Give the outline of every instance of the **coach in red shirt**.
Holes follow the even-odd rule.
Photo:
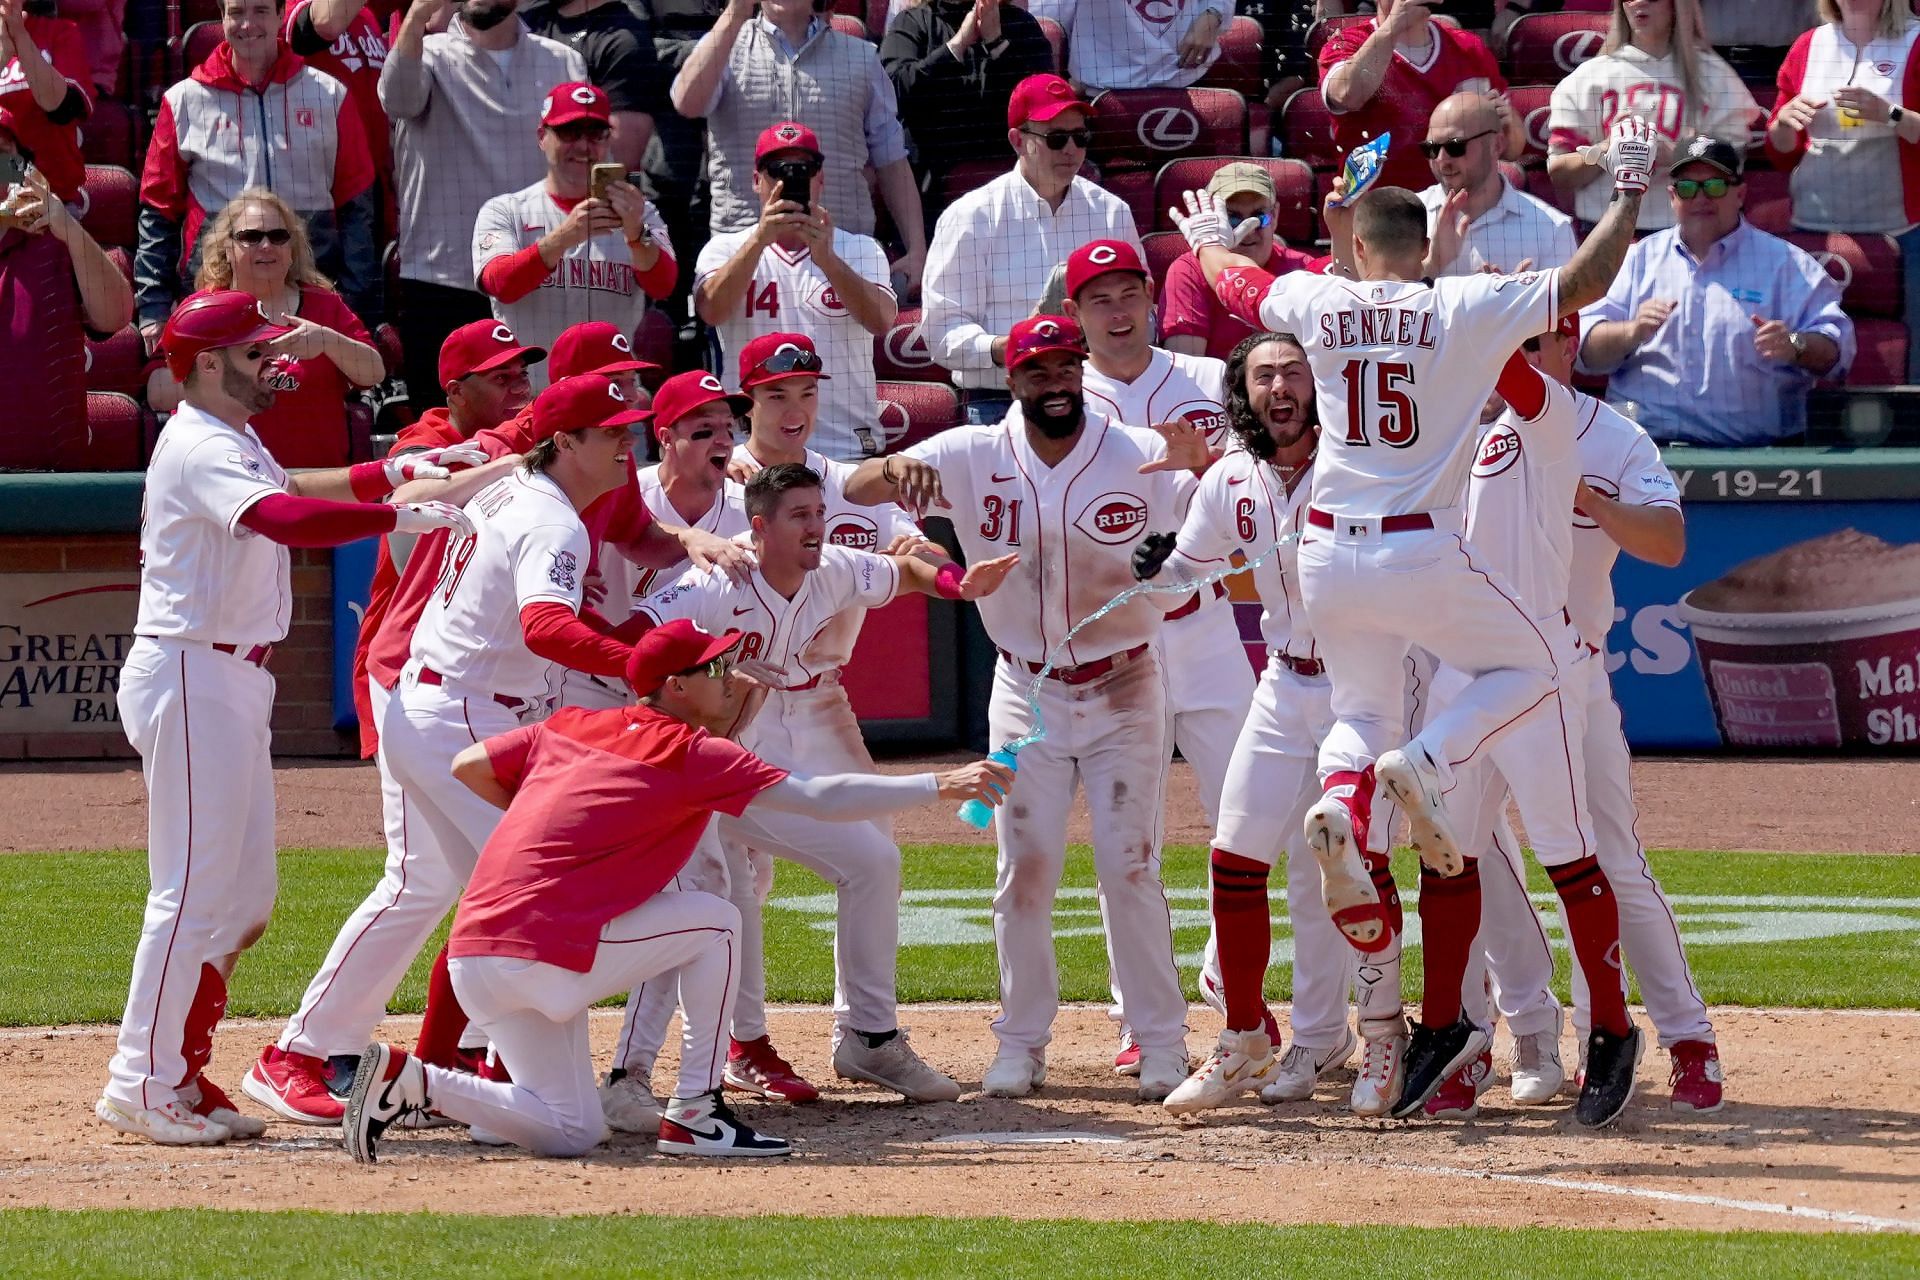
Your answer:
[[[1432,184],[1431,173],[1420,148],[1432,112],[1442,100],[1458,92],[1489,91],[1500,95],[1504,157],[1516,160],[1525,149],[1524,125],[1503,97],[1508,86],[1491,51],[1478,37],[1432,18],[1428,0],[1379,0],[1377,17],[1345,29],[1333,36],[1319,54],[1322,96],[1333,118],[1334,140],[1343,153],[1387,132],[1393,138],[1381,183],[1418,191]]]

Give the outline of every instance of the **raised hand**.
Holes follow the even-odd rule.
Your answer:
[[[1019,553],[1012,553],[1004,556],[977,562],[968,567],[959,586],[960,599],[971,601],[992,594],[1002,583],[1019,561]]]
[[[1616,190],[1643,193],[1648,190],[1657,155],[1657,135],[1651,124],[1637,116],[1622,116],[1616,118],[1611,129],[1606,150],[1606,167],[1613,176]]]
[[[1205,247],[1231,247],[1231,220],[1223,199],[1209,191],[1203,189],[1185,191],[1183,198],[1184,209],[1178,205],[1169,211],[1177,228],[1196,252]]]

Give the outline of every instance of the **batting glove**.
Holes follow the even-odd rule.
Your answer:
[[[1157,576],[1166,561],[1176,549],[1176,535],[1172,533],[1147,533],[1132,552],[1131,561],[1132,573],[1136,580],[1146,582]]]
[[[450,504],[438,501],[392,504],[396,513],[395,532],[414,534],[420,534],[443,528],[450,529],[462,536],[473,536],[474,530],[471,521],[463,510]]]
[[[1179,206],[1169,211],[1175,225],[1195,251],[1205,247],[1229,247],[1232,243],[1231,219],[1221,198],[1206,190],[1189,190],[1184,195],[1184,212]]]
[[[1637,116],[1623,116],[1616,119],[1612,126],[1606,150],[1606,166],[1614,178],[1616,191],[1645,193],[1648,189],[1656,155],[1656,135],[1652,125]]]
[[[484,450],[468,443],[415,452],[386,459],[384,463],[384,475],[390,487],[396,487],[411,480],[448,478],[454,469],[481,465],[491,459]]]

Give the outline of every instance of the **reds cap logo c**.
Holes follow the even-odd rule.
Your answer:
[[[1109,265],[1118,260],[1118,252],[1110,245],[1097,245],[1087,253],[1087,260],[1096,265]]]
[[[493,340],[503,345],[517,345],[517,339],[514,333],[504,324],[497,324],[491,331],[490,335]]]
[[[701,378],[698,385],[704,390],[715,392],[723,392],[724,388],[718,379],[713,374],[707,374]]]
[[[1051,320],[1043,320],[1033,326],[1031,333],[1043,338],[1052,339],[1059,337],[1061,332],[1059,326]]]
[[[570,96],[576,104],[587,106],[593,105],[597,100],[599,95],[595,89],[585,86],[579,86],[572,90]]]
[[[609,381],[606,385],[606,389],[607,393],[612,400],[623,404],[627,402],[626,398],[618,385]]]
[[[613,349],[624,354],[632,354],[632,348],[628,338],[623,334],[617,333],[610,338],[610,344]]]
[[[776,130],[776,136],[784,141],[792,142],[800,138],[800,130],[792,124],[782,126]]]
[[[1111,492],[1095,498],[1085,507],[1075,523],[1077,528],[1094,540],[1109,545],[1120,545],[1134,540],[1145,528],[1149,512],[1143,500],[1131,493]]]

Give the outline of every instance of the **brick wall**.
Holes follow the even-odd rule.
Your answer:
[[[278,686],[272,729],[276,756],[351,756],[357,753],[357,738],[333,730],[332,682],[331,551],[295,548],[291,553],[294,615],[287,639],[275,649],[269,664]],[[0,537],[0,573],[93,572],[138,571],[138,541],[132,534],[43,537]],[[132,758],[136,753],[118,730],[98,733],[0,734],[0,760]]]

